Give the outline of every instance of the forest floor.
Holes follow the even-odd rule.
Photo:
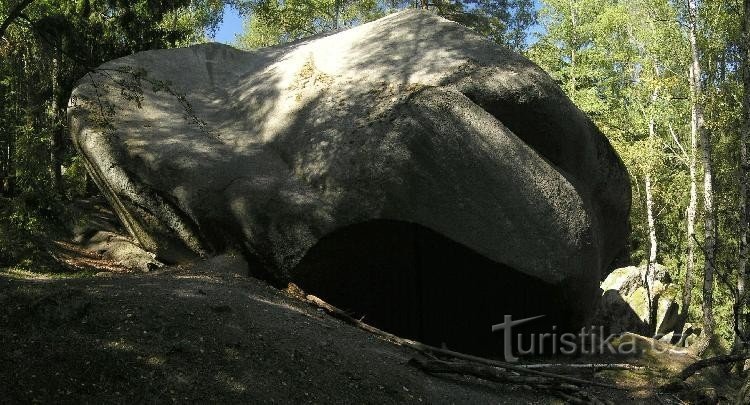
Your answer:
[[[206,273],[177,267],[144,274],[106,273],[75,279],[38,277],[13,271],[0,274],[0,398],[13,402],[126,403],[140,402],[389,403],[411,402],[496,403],[548,403],[546,397],[511,386],[500,386],[464,378],[436,378],[405,364],[417,353],[391,344],[334,318],[261,282],[242,275]]]
[[[408,364],[410,359],[422,355],[413,349],[395,344],[332,317],[311,304],[248,276],[243,260],[226,254],[191,266],[169,266],[148,272],[133,271],[75,247],[69,240],[57,244],[67,263],[78,263],[79,273],[47,274],[0,268],[0,403],[140,403],[144,402],[277,403],[566,403],[560,399],[522,385],[498,384],[473,377],[450,374],[431,375]],[[732,398],[737,384],[709,371],[691,379],[697,390],[677,395],[658,390],[677,371],[696,359],[678,351],[666,354],[628,359],[628,363],[639,367],[630,370],[550,369],[585,379],[616,385],[621,389],[597,387],[586,388],[594,396],[617,403],[655,403],[670,404]],[[551,360],[557,363],[614,362],[622,359],[567,358]]]

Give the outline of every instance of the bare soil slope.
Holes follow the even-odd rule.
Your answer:
[[[532,392],[509,386],[499,386],[459,377],[435,378],[405,364],[415,354],[330,317],[318,310],[256,280],[228,272],[216,274],[216,266],[234,267],[231,258],[222,257],[204,265],[214,267],[210,275],[202,265],[191,269],[174,267],[151,273],[103,273],[88,279],[22,279],[8,272],[0,274],[0,402],[132,403],[137,402],[353,403],[512,403],[527,402],[548,403],[548,399]]]

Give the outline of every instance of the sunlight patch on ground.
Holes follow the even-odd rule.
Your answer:
[[[13,267],[9,268],[0,268],[0,277],[4,277],[21,280],[43,280],[66,279],[75,279],[91,277],[95,274],[90,271],[84,271],[68,273],[51,273],[35,272],[18,268]]]
[[[180,280],[193,280],[216,282],[215,283],[222,281],[221,280],[215,277],[204,275],[186,274],[188,275],[175,275],[174,278]]]
[[[229,361],[239,360],[240,356],[240,352],[236,348],[228,347],[224,349],[224,358]]]
[[[135,351],[135,347],[131,344],[123,340],[119,340],[115,341],[106,342],[103,346],[110,349],[114,349],[120,351],[129,352],[133,352]]]
[[[292,311],[309,317],[313,317],[310,314],[298,308],[291,305],[279,302],[276,302],[253,295],[248,295],[248,299],[249,298],[255,301],[287,310]]]
[[[0,275],[6,277],[15,279],[30,280],[47,280],[51,279],[48,274],[40,273],[36,273],[26,270],[15,268],[5,268],[0,271]]]
[[[242,382],[238,381],[233,377],[229,375],[224,372],[219,372],[216,378],[219,382],[225,385],[227,389],[234,392],[239,393],[243,392],[247,390],[247,386]]]
[[[165,364],[166,360],[163,356],[151,356],[146,359],[146,363],[152,366],[161,366]]]

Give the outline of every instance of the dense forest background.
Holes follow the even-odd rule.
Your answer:
[[[69,202],[97,194],[69,140],[65,111],[74,83],[105,61],[147,49],[178,47],[206,41],[219,24],[226,4],[236,8],[246,19],[245,32],[237,38],[236,47],[250,49],[292,41],[310,35],[354,26],[406,8],[428,8],[447,18],[466,25],[491,40],[518,50],[543,67],[597,124],[617,150],[630,171],[633,189],[631,263],[652,269],[658,262],[668,267],[682,291],[683,317],[704,327],[704,347],[719,351],[742,350],[748,335],[747,302],[748,163],[747,70],[745,3],[738,0],[481,0],[465,1],[295,0],[0,0],[0,237],[0,267],[19,267],[34,271],[56,272],[55,260],[48,253],[48,244],[60,231],[60,222],[73,220]]]

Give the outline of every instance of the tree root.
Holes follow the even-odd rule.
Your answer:
[[[744,361],[750,358],[750,353],[739,353],[741,354],[725,355],[721,355],[709,358],[699,360],[687,366],[670,382],[662,386],[661,389],[665,391],[672,392],[679,391],[690,387],[685,381],[694,374],[703,369],[708,367]]]

